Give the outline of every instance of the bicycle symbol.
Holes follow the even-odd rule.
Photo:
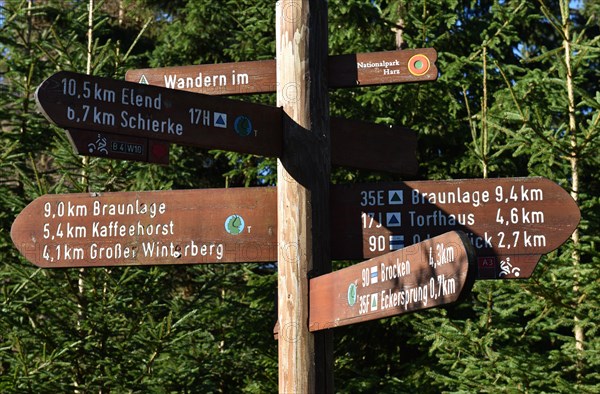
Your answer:
[[[108,143],[107,139],[100,134],[98,134],[98,138],[95,143],[89,143],[88,145],[88,149],[89,153],[93,153],[96,151],[100,152],[106,155],[108,155],[108,151],[107,147]]]

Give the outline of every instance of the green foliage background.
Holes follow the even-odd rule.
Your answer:
[[[469,300],[459,305],[335,329],[335,386],[339,393],[537,392],[600,393],[598,324],[600,199],[599,3],[595,1],[538,0],[492,1],[429,0],[403,1],[329,0],[329,54],[395,50],[395,31],[401,29],[404,48],[434,47],[438,50],[440,76],[437,82],[330,91],[332,115],[411,127],[419,134],[420,179],[545,176],[574,193],[583,214],[577,237],[543,258],[529,281],[477,281]],[[10,1],[0,2],[0,269],[0,391],[4,393],[80,392],[247,393],[277,392],[277,345],[271,334],[276,318],[276,274],[272,266],[259,264],[40,270],[20,257],[10,240],[10,227],[16,216],[32,199],[47,193],[175,189],[276,184],[274,159],[173,146],[170,166],[75,157],[63,131],[51,125],[36,111],[34,88],[59,69],[81,72],[87,69],[87,35],[88,1]],[[267,59],[275,57],[275,7],[271,0],[208,1],[108,0],[95,3],[91,74],[122,79],[126,69]],[[334,167],[332,183],[402,179],[398,175]],[[241,96],[236,99],[274,104],[274,95]],[[565,60],[565,43],[570,44],[570,61]],[[569,96],[568,81],[572,81],[573,95]]]

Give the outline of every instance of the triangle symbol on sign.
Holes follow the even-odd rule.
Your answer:
[[[399,224],[399,221],[397,216],[395,215],[391,215],[391,218],[389,219],[388,224]]]
[[[147,79],[143,73],[139,81],[140,84],[144,84],[149,85],[149,83]]]
[[[399,194],[396,192],[394,192],[391,199],[392,202],[400,202],[401,200]]]
[[[217,125],[225,125],[225,121],[224,120],[223,115],[218,115],[217,119],[215,123]]]

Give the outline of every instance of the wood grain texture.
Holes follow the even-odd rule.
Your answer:
[[[314,331],[373,320],[448,304],[456,302],[470,290],[477,270],[474,249],[463,232],[449,232],[422,242],[310,280],[310,313],[309,328]]]
[[[262,60],[231,63],[189,65],[183,66],[129,70],[124,78],[128,81],[184,90],[211,95],[238,95],[275,92],[279,86],[276,77],[276,60]],[[386,85],[435,81],[439,74],[436,66],[437,54],[435,48],[416,48],[395,51],[334,55],[328,57],[327,78],[329,88],[347,88],[363,86]],[[409,66],[420,60],[423,62],[420,72]]]
[[[277,43],[277,101],[284,111],[283,153],[278,162],[278,241],[279,245],[278,274],[278,320],[281,331],[279,338],[279,391],[287,393],[332,393],[332,334],[314,335],[308,331],[308,275],[313,272],[328,272],[330,268],[328,219],[330,162],[329,109],[325,71],[327,48],[327,1],[308,0],[298,1],[277,1]]]
[[[273,208],[275,195],[272,190],[257,188],[251,190],[239,188],[235,189],[213,189],[170,191],[62,194],[42,196],[30,203],[17,217],[12,226],[11,235],[13,242],[25,258],[38,266],[46,268],[62,268],[104,266],[253,262],[274,261],[276,257],[276,214],[274,209],[264,209],[264,202],[270,198]]]

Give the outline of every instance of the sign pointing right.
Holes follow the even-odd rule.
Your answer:
[[[453,231],[411,246],[310,280],[310,295],[309,330],[314,331],[387,317],[448,304],[455,302],[470,289],[475,278],[475,254],[473,248],[464,233]]]
[[[332,237],[332,255],[339,259],[371,258],[421,241],[448,231],[463,230],[477,250],[480,279],[529,278],[541,255],[551,252],[565,242],[579,223],[580,213],[578,206],[567,192],[555,183],[545,178],[521,178],[472,179],[439,181],[422,181],[345,185],[337,185],[331,189]]]
[[[125,78],[128,81],[211,95],[232,95],[275,92],[278,87],[275,60],[241,62],[214,64],[205,64],[131,70],[127,71]],[[346,88],[366,86],[435,81],[438,75],[436,64],[437,52],[434,48],[415,48],[402,50],[328,56],[328,84],[330,88]]]

